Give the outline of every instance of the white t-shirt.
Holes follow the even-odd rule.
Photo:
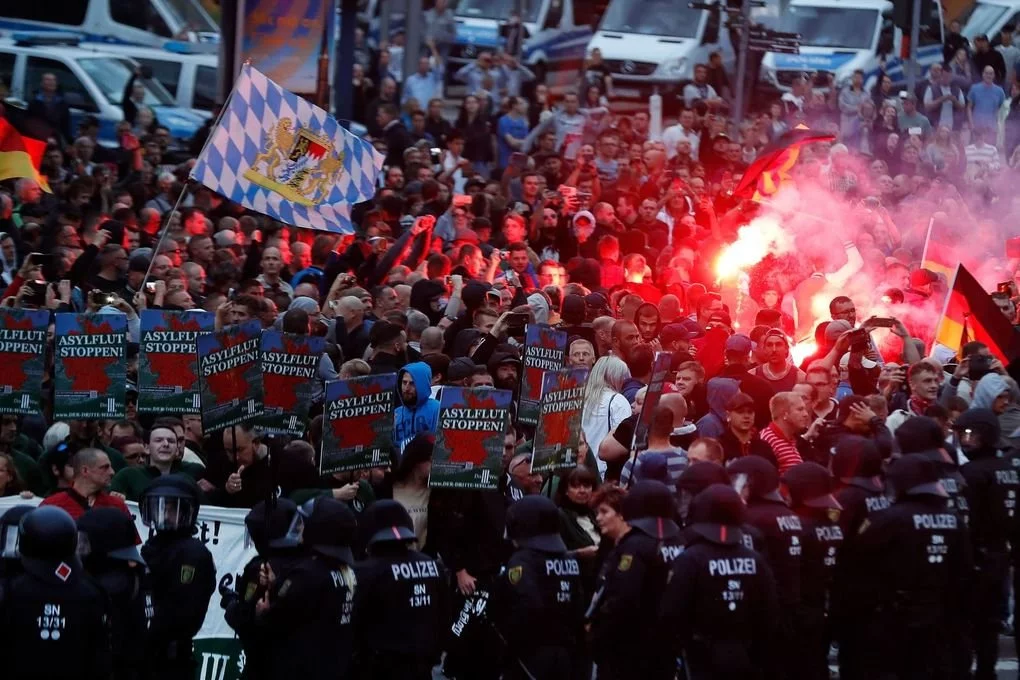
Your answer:
[[[622,394],[615,392],[606,392],[593,410],[583,413],[582,426],[591,453],[595,458],[600,474],[604,477],[607,467],[606,463],[598,457],[599,447],[603,439],[625,419],[631,415],[631,405]]]

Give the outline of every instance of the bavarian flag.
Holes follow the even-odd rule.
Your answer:
[[[244,65],[228,100],[189,176],[234,202],[294,226],[343,233],[353,233],[350,213],[352,205],[372,198],[384,159],[371,144],[350,133],[325,111],[283,88],[249,65]]]
[[[798,160],[800,149],[805,145],[817,142],[831,142],[835,140],[835,136],[831,134],[816,132],[801,124],[777,138],[767,146],[743,174],[741,181],[733,192],[733,198],[758,200],[769,197],[777,193],[783,183],[790,179],[790,172]]]
[[[0,116],[0,180],[16,178],[31,178],[37,180],[42,188],[49,192],[48,182],[38,172],[46,147],[46,142],[22,135],[6,117]]]
[[[952,284],[936,332],[935,343],[951,350],[959,356],[960,349],[968,342],[979,341],[987,345],[995,357],[1006,366],[1016,357],[1020,346],[1017,333],[1009,321],[998,308],[992,298],[962,264],[958,264],[951,280]]]

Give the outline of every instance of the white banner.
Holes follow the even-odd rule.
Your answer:
[[[240,645],[232,630],[225,622],[218,589],[221,585],[233,588],[236,580],[240,578],[245,565],[256,553],[254,547],[246,546],[244,520],[248,510],[202,505],[198,518],[198,532],[196,536],[212,553],[217,573],[217,589],[212,595],[202,627],[195,639],[195,653],[197,664],[197,680],[233,680],[240,677],[245,661]],[[25,504],[38,505],[42,499],[38,498],[26,500],[15,497],[0,498],[0,515],[13,506]],[[146,540],[151,534],[150,529],[142,524],[136,503],[127,502],[140,535]]]

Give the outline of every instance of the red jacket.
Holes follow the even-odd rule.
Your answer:
[[[68,512],[73,519],[77,520],[90,509],[105,507],[115,507],[131,517],[130,512],[123,499],[103,491],[98,494],[91,505],[88,500],[72,488],[57,492],[46,498],[40,505],[51,505],[59,507]]]

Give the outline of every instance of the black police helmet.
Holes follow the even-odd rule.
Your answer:
[[[330,497],[313,498],[311,510],[304,521],[303,542],[315,552],[335,559],[350,565],[354,565],[354,557],[350,545],[355,541],[357,530],[357,521],[353,512],[346,503]]]
[[[745,476],[750,499],[755,499],[784,502],[778,490],[779,482],[779,476],[776,467],[763,457],[755,455],[749,455],[734,460],[726,467],[731,478],[735,480],[740,476]]]
[[[565,553],[567,548],[559,533],[559,513],[555,504],[545,496],[537,495],[528,495],[512,505],[507,512],[507,535],[520,546],[550,553]]]
[[[907,419],[896,429],[895,438],[902,454],[916,453],[938,449],[944,446],[945,435],[941,425],[935,419],[924,416],[914,416]]]
[[[745,506],[738,493],[727,484],[713,484],[697,495],[691,505],[691,531],[714,543],[732,545],[740,543],[742,539],[741,527],[744,522]]]
[[[898,497],[916,495],[933,495],[943,497],[949,497],[940,480],[941,476],[938,463],[924,454],[907,454],[891,462],[886,471],[886,476]]]
[[[20,524],[20,536],[19,549],[22,557],[47,562],[69,561],[75,558],[78,538],[78,530],[72,517],[64,510],[55,506],[40,506],[22,517]]]
[[[669,488],[661,482],[653,480],[641,480],[632,485],[622,503],[622,510],[625,520],[634,528],[651,537],[659,540],[673,538],[678,535],[680,530],[674,519],[676,512],[675,498]]]
[[[858,436],[849,436],[842,438],[837,444],[831,461],[832,475],[838,479],[845,480],[852,478],[865,478],[874,491],[882,491],[882,486],[872,478],[880,476],[882,471],[882,457],[875,443],[870,439]]]
[[[720,465],[712,462],[700,462],[688,466],[680,476],[676,486],[680,489],[696,495],[713,484],[730,484],[730,477],[726,469]]]
[[[254,546],[261,552],[266,548],[292,548],[300,544],[302,519],[299,515],[299,508],[294,502],[286,498],[279,498],[274,501],[268,510],[266,501],[257,502],[245,517],[245,526]]]
[[[369,505],[363,516],[363,521],[369,537],[367,542],[369,546],[379,543],[388,542],[408,542],[416,539],[411,518],[406,509],[398,502],[391,500],[381,500]]]
[[[787,470],[781,478],[786,485],[794,505],[801,505],[809,507],[825,509],[841,509],[840,503],[831,495],[832,476],[826,468],[814,462],[802,462]]]
[[[130,516],[115,508],[95,508],[88,511],[77,520],[79,535],[78,553],[81,557],[104,555],[111,559],[122,561],[132,561],[142,564],[146,564],[137,548],[137,534],[135,524]]]
[[[158,477],[145,488],[139,500],[140,513],[144,524],[159,531],[184,531],[194,529],[200,506],[200,490],[192,479],[185,475],[177,473]]]
[[[16,560],[20,556],[19,545],[20,522],[23,517],[37,508],[30,505],[18,505],[9,509],[0,516],[0,559]]]
[[[997,416],[990,408],[972,408],[963,412],[956,419],[952,428],[957,432],[961,443],[966,451],[977,451],[981,449],[992,450],[996,449],[1001,433],[1001,427]],[[972,444],[965,440],[973,440]]]

